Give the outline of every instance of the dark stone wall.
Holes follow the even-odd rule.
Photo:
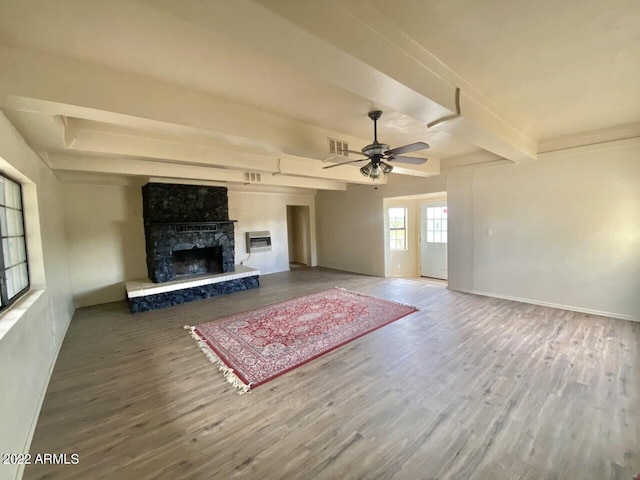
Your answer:
[[[222,247],[222,273],[235,272],[235,251],[234,228],[228,217],[228,201],[227,188],[155,183],[150,183],[142,187],[148,275],[153,282],[160,283],[173,280],[176,274],[172,254],[173,250],[182,250],[195,248]],[[198,231],[190,232],[177,231],[175,224],[184,223],[205,223],[208,222],[219,222],[215,232]]]
[[[142,188],[143,196],[143,215],[146,223],[199,222],[228,221],[228,191],[226,187],[214,187],[155,183],[149,183]]]
[[[174,279],[176,274],[172,254],[174,250],[186,250],[194,248],[222,247],[222,271],[226,273],[235,271],[235,252],[234,229],[233,223],[228,222],[224,223],[217,223],[217,232],[190,232],[186,233],[176,232],[172,224],[151,224],[145,225],[148,274],[150,279],[157,283],[166,282]]]
[[[178,305],[184,303],[250,289],[259,287],[259,277],[258,275],[218,283],[169,292],[139,297],[130,298],[129,303],[132,313],[138,313]]]

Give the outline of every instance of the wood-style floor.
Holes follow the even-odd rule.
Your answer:
[[[32,445],[31,453],[78,453],[79,465],[26,467],[25,478],[106,479],[491,479],[631,479],[640,469],[640,324],[450,291],[441,286],[407,279],[384,279],[309,268],[263,277],[260,289],[132,316],[123,302],[77,310],[53,373]],[[416,305],[421,311],[374,332],[239,397],[182,328],[184,323],[195,324],[335,286]]]

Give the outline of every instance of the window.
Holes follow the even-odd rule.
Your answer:
[[[407,250],[407,230],[406,226],[407,220],[407,208],[389,208],[389,222],[390,232],[389,230],[390,246],[390,250]]]
[[[447,243],[447,206],[438,206],[436,207],[427,207],[427,227],[426,231],[427,235],[427,242],[432,243]]]
[[[29,288],[29,278],[22,206],[22,193],[20,184],[0,174],[0,227],[1,245],[0,266],[0,309],[4,309]]]

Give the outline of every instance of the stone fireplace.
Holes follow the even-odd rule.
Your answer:
[[[152,281],[158,283],[170,281],[180,276],[213,273],[227,273],[235,271],[234,221],[228,219],[228,206],[227,189],[223,187],[207,187],[201,186],[149,183],[143,187],[143,211],[145,226],[147,265],[149,277]]]
[[[132,312],[136,313],[259,287],[259,270],[245,266],[235,266],[234,220],[229,220],[227,189],[223,187],[212,187],[155,183],[149,183],[143,187],[143,211],[146,245],[146,256],[149,279],[126,281],[127,296]]]

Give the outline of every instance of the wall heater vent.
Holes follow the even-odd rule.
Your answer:
[[[259,231],[257,232],[246,232],[246,247],[247,253],[251,253],[264,252],[271,251],[272,246],[271,243],[271,235],[270,231]]]

